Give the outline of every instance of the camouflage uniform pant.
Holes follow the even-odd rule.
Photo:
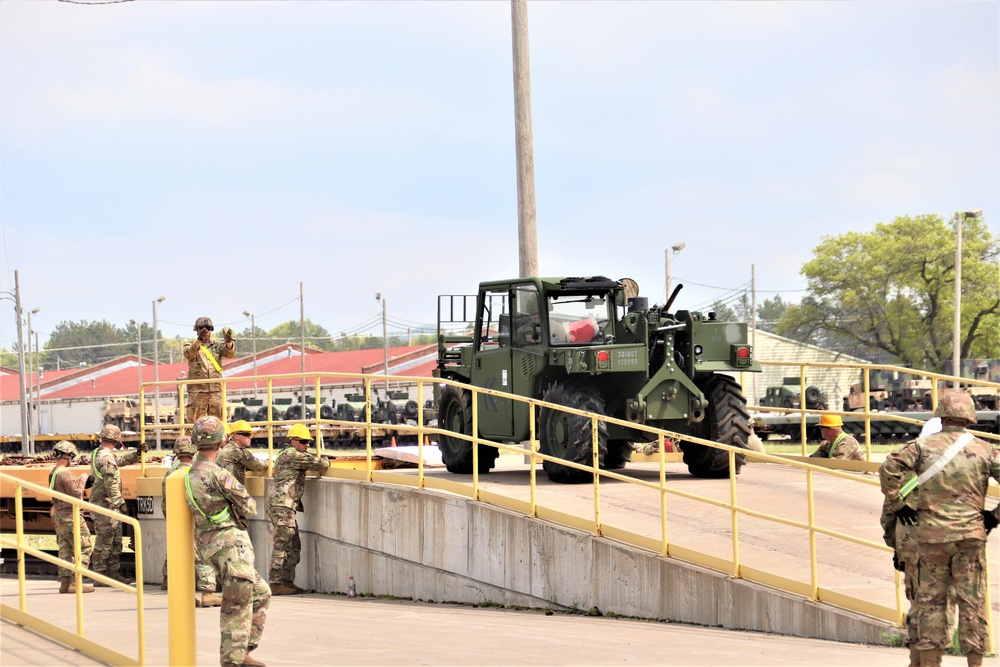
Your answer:
[[[985,557],[985,541],[971,539],[948,543],[919,543],[918,582],[918,641],[915,646],[920,650],[945,649],[951,646],[952,640],[949,633],[948,600],[950,586],[958,607],[958,639],[961,652],[983,654],[987,645],[985,600],[984,595],[986,584]]]
[[[196,591],[214,593],[216,589],[216,579],[215,572],[212,566],[200,557],[196,547],[195,552],[195,567]],[[168,567],[166,556],[164,559],[162,575],[164,581],[167,581]]]
[[[74,543],[73,516],[56,516],[52,518],[57,540],[59,558],[66,561],[75,562],[74,553]],[[79,521],[80,531],[80,566],[89,567],[93,546],[89,529],[82,517]],[[70,579],[75,576],[71,569],[59,568],[59,579]]]
[[[217,392],[193,392],[189,394],[189,401],[186,406],[186,423],[192,423],[202,416],[211,415],[217,417],[225,422],[225,418],[223,414],[221,395],[221,390]]]
[[[904,642],[904,646],[916,645],[918,638],[918,624],[919,608],[917,594],[917,563],[906,562],[904,573],[904,591],[906,599],[911,603],[905,621],[905,626],[907,630],[907,636]]]
[[[284,582],[293,582],[295,577],[295,570],[301,558],[301,543],[297,528],[296,514],[293,508],[272,506],[268,508],[268,515],[273,527],[274,537],[270,563],[269,581],[273,584]]]
[[[123,549],[121,521],[112,518],[95,512],[93,516],[96,537],[94,543],[93,552],[91,560],[93,570],[117,572],[120,567],[120,555]],[[103,502],[101,506],[108,507]]]
[[[254,568],[254,553],[247,537],[247,543],[222,548],[208,558],[208,563],[219,576],[222,583],[222,600],[220,612],[220,661],[222,665],[242,665],[248,653],[260,643],[271,595],[270,589]]]

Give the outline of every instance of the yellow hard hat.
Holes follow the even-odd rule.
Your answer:
[[[245,420],[240,419],[228,425],[228,430],[229,434],[241,433],[252,434],[252,429],[249,423]]]
[[[820,418],[819,423],[819,427],[829,427],[834,428],[843,426],[842,418],[838,415],[823,414]]]
[[[296,439],[310,441],[313,439],[309,430],[304,424],[294,424],[289,428],[288,435],[289,439]]]

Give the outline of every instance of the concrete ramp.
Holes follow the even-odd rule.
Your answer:
[[[429,601],[580,610],[623,616],[840,641],[884,644],[882,633],[894,630],[890,624],[753,583],[543,520],[444,493],[322,477],[308,481],[304,514],[299,515],[303,552],[296,583],[306,588],[329,592],[345,592],[349,575],[354,577],[360,593]],[[266,573],[270,549],[270,524],[258,517],[251,528],[259,572]]]

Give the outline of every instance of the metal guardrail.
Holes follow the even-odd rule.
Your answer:
[[[116,665],[145,665],[145,634],[141,530],[138,520],[120,513],[18,478],[0,471],[0,480],[14,484],[16,529],[13,541],[8,535],[0,536],[0,545],[17,550],[19,603],[17,608],[0,603],[0,617],[23,626],[103,662]],[[135,595],[137,607],[137,658],[130,657],[87,639],[85,635],[82,581],[83,575]],[[105,515],[133,526],[134,530],[132,549],[135,553],[136,586],[130,586],[78,565],[81,559],[80,527],[80,513],[82,509]],[[73,571],[76,579],[76,634],[49,622],[29,612],[27,603],[24,554],[27,554]],[[74,562],[69,562],[27,545],[25,541],[23,514],[23,489],[30,489],[42,498],[47,496],[73,504]]]
[[[586,412],[542,401],[438,378],[313,372],[251,378],[215,379],[210,382],[264,380],[267,384],[267,406],[272,404],[274,379],[312,379],[316,390],[315,416],[311,419],[258,421],[251,424],[268,427],[268,452],[273,462],[274,427],[300,423],[312,424],[321,433],[320,426],[366,429],[366,468],[362,470],[329,469],[323,476],[441,490],[556,522],[710,568],[821,602],[827,603],[902,626],[906,614],[900,574],[895,572],[896,605],[894,609],[821,586],[817,564],[817,535],[887,553],[893,550],[884,544],[820,526],[815,517],[814,475],[827,475],[870,486],[878,486],[878,481],[831,467],[839,462],[814,463],[754,452],[708,440]],[[426,385],[451,386],[472,392],[472,436],[424,425],[422,409],[415,425],[396,424],[392,428],[417,435],[418,461],[417,475],[374,470],[372,458],[372,430],[386,425],[371,422],[372,381],[417,384],[418,404],[423,406]],[[780,464],[802,470],[806,474],[807,521],[799,521],[741,506],[737,499],[735,455],[745,455],[747,460]],[[810,577],[807,583],[773,572],[746,566],[740,560],[740,517],[750,517],[803,530],[808,544]],[[730,500],[722,501],[674,488],[666,482],[666,459],[664,443],[666,438],[714,447],[728,452],[730,469],[729,482]],[[716,557],[669,542],[667,498],[673,495],[724,509],[731,513],[732,559]],[[598,468],[597,422],[601,421],[653,433],[659,446],[659,482],[655,484]],[[600,486],[605,478],[657,491],[660,497],[661,536],[656,540],[603,523]],[[541,453],[536,435],[535,408],[547,408],[591,418],[594,458],[590,466],[555,458]],[[537,469],[540,462],[549,460],[593,474],[594,508],[593,519],[584,519],[541,506],[537,499]],[[491,395],[529,404],[530,438],[527,446],[505,444],[478,437],[478,395]],[[529,463],[530,499],[527,503],[482,489],[479,482],[478,447],[482,445],[525,456]],[[427,436],[444,434],[467,441],[473,444],[472,485],[424,475],[423,450]],[[366,399],[365,422],[347,422],[320,418],[320,389],[323,379],[363,381]],[[803,378],[805,366],[843,367],[848,365],[789,362],[763,362],[772,365],[800,365]],[[209,381],[172,381],[158,384],[181,385],[179,395],[183,397],[183,385]],[[817,411],[801,409],[794,412],[813,413],[846,414],[840,411]],[[989,627],[993,626],[987,585],[987,610]],[[316,453],[322,452],[322,438],[316,438]],[[844,462],[843,469],[852,470],[851,462]],[[191,424],[181,424],[182,431]]]

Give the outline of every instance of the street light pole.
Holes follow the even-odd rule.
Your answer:
[[[256,399],[257,393],[257,351],[256,338],[255,315],[246,310],[242,313],[251,319],[251,323],[253,347],[253,371],[254,379],[253,383],[254,389],[254,396]]]
[[[29,405],[28,418],[28,432],[27,436],[28,442],[28,449],[31,454],[34,454],[35,450],[34,446],[35,442],[34,434],[37,426],[37,421],[35,414],[37,409],[34,397],[34,382],[33,378],[34,360],[32,352],[32,315],[39,312],[41,308],[35,308],[28,312],[27,318],[28,336],[28,357],[27,380],[28,384],[27,388]]]
[[[671,256],[677,254],[686,247],[686,242],[682,241],[675,244],[669,249],[665,250],[665,280],[666,292],[664,304],[671,297],[671,273],[670,268]]]
[[[154,389],[154,412],[155,410],[154,422],[156,426],[156,448],[161,449],[161,433],[159,427],[160,408],[159,397],[158,352],[158,331],[157,304],[163,302],[167,297],[161,296],[152,301],[153,323],[153,340],[154,362],[154,382],[156,383]],[[142,414],[145,415],[145,408],[141,405]]]
[[[955,220],[956,247],[955,262],[955,302],[953,344],[953,367],[952,371],[954,376],[953,387],[958,389],[960,385],[961,369],[960,363],[961,359],[961,293],[962,271],[962,234],[964,220],[981,218],[983,213],[982,208],[966,211],[961,215],[956,215]]]
[[[143,375],[141,351],[142,347],[141,336],[141,323],[137,324],[135,320],[129,320],[137,329],[137,350],[138,372],[138,383],[141,388],[143,379]]]
[[[376,293],[376,300],[381,303],[382,307],[383,348],[384,355],[384,370],[383,374],[387,376],[388,372],[387,350],[388,348],[386,310],[386,300],[382,298],[381,293]],[[385,395],[384,400],[388,400],[388,381],[386,378],[384,387]]]
[[[17,322],[18,344],[19,378],[20,407],[21,419],[21,452],[23,456],[29,454],[28,437],[28,413],[26,387],[25,382],[26,374],[23,338],[23,312],[21,303],[19,281],[19,272],[15,269],[15,307]]]

